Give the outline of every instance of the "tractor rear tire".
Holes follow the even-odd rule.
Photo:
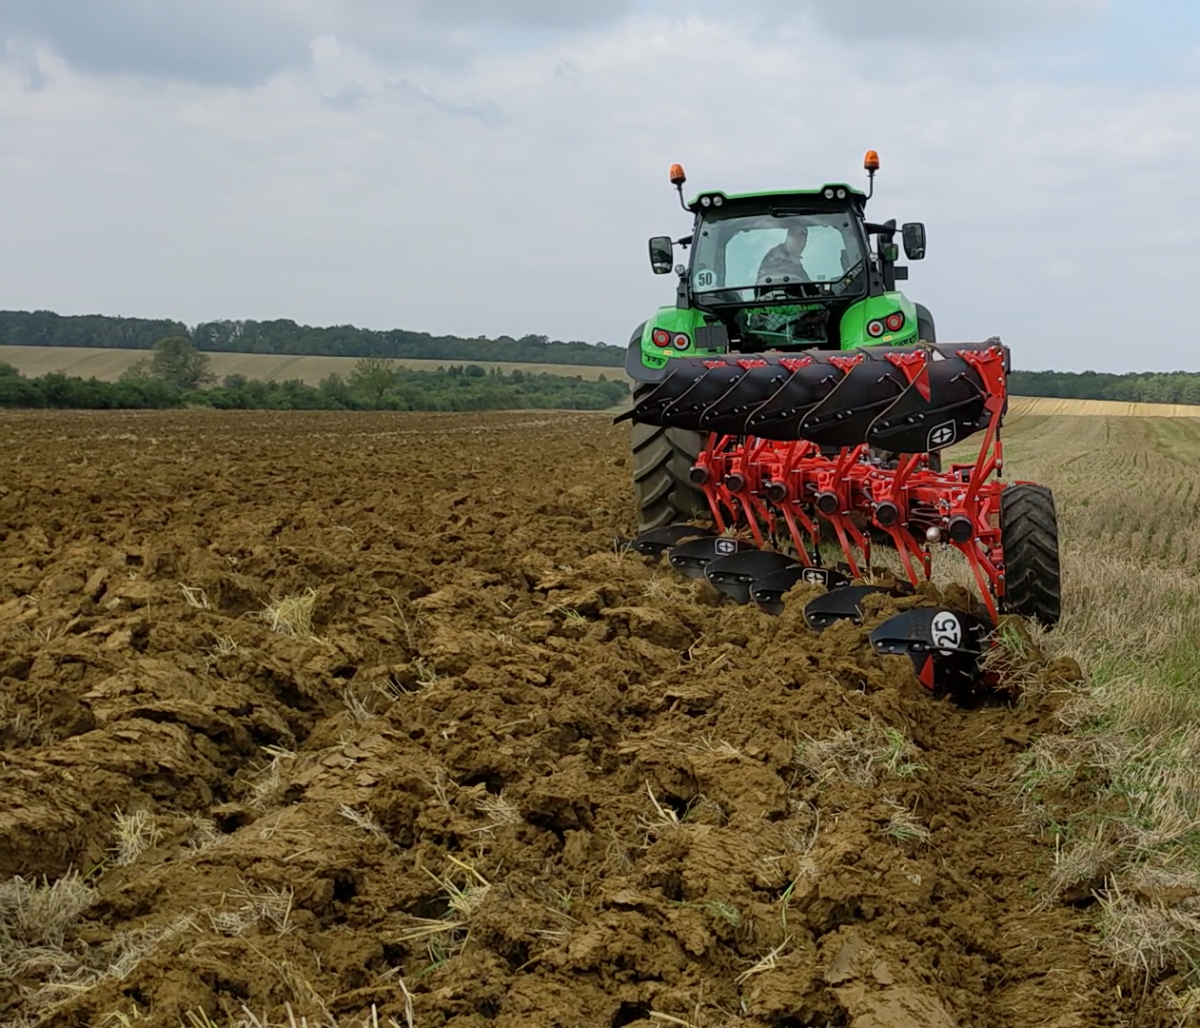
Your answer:
[[[666,525],[705,517],[709,511],[708,499],[689,481],[689,471],[706,444],[706,435],[692,431],[639,424],[635,422],[631,428],[633,489],[639,534]],[[654,388],[654,384],[641,383],[634,387],[633,403],[638,403]]]
[[[1005,587],[1002,608],[1003,612],[1038,620],[1048,629],[1057,624],[1061,615],[1061,573],[1056,508],[1051,490],[1045,486],[1026,484],[1008,485],[1001,493],[999,522],[1005,569]]]

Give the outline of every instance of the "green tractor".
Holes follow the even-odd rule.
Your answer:
[[[908,267],[898,266],[897,221],[872,223],[864,215],[880,162],[875,151],[867,151],[864,163],[871,187],[867,193],[840,182],[809,189],[730,194],[715,190],[701,192],[689,203],[683,199],[684,170],[676,163],[669,172],[683,208],[694,216],[692,233],[679,239],[659,235],[649,240],[650,263],[655,274],[677,273],[676,303],[661,307],[632,333],[626,358],[626,371],[634,383],[635,404],[665,378],[672,359],[731,353],[797,353],[812,349],[847,350],[870,345],[902,346],[937,340],[930,310],[899,292],[895,284],[908,278]],[[704,515],[709,505],[689,476],[706,439],[701,432],[636,423],[632,427],[633,483],[640,533]],[[899,227],[906,258],[917,261],[925,256],[926,236],[924,224],[915,221]],[[690,250],[690,263],[674,263],[674,246]],[[941,467],[938,453],[931,453],[932,467]]]

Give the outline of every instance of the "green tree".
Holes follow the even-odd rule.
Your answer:
[[[178,335],[165,337],[154,344],[148,375],[154,379],[182,390],[196,389],[217,379],[208,368],[210,361],[208,355],[198,351],[190,339]]]
[[[122,372],[118,379],[119,382],[133,384],[145,383],[153,381],[151,373],[149,358],[141,358],[130,365]]]
[[[395,388],[397,380],[397,373],[392,360],[380,357],[364,357],[357,361],[346,382],[352,393],[362,396],[374,407],[379,407],[384,397]]]
[[[353,398],[352,391],[342,376],[336,373],[332,373],[320,381],[318,388],[321,395],[328,398],[330,402],[336,406],[349,408],[353,406]]]

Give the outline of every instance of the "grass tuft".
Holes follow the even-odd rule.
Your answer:
[[[271,757],[266,765],[253,771],[248,798],[248,803],[252,808],[265,809],[271,806],[277,799],[284,786],[283,777],[285,767],[290,767],[296,759],[296,754],[282,747],[269,746],[262,749]]]
[[[643,833],[647,845],[681,825],[681,820],[675,811],[660,804],[654,794],[648,781],[645,785],[653,811],[652,815],[639,817],[638,824]]]
[[[53,1005],[91,988],[106,979],[125,979],[156,947],[195,926],[192,916],[183,916],[167,924],[124,931],[97,945],[84,942],[85,915],[99,896],[75,871],[51,883],[15,877],[0,885],[0,978],[38,980],[40,986],[27,991],[26,1008],[32,1013],[46,1013]]]
[[[520,824],[523,818],[518,807],[501,792],[498,796],[490,794],[476,804],[476,809],[487,819],[485,824],[479,828],[472,830],[476,833],[489,836],[493,835],[496,829]]]
[[[272,631],[295,638],[315,639],[312,618],[317,596],[316,590],[311,587],[301,594],[289,596],[275,602],[260,612],[258,616],[267,623]]]
[[[198,609],[209,610],[211,606],[204,588],[190,586],[180,583],[180,589],[188,606]]]
[[[237,936],[257,925],[267,925],[280,935],[290,932],[290,920],[294,899],[293,890],[285,888],[280,889],[260,884],[256,888],[243,880],[239,889],[227,894],[226,899],[237,902],[236,906],[209,912],[209,920],[213,930],[225,936]]]
[[[439,878],[426,868],[422,868],[441,888],[447,902],[447,910],[443,917],[434,919],[411,917],[409,926],[399,933],[402,940],[409,941],[424,941],[432,968],[440,966],[463,950],[470,938],[469,920],[491,890],[491,883],[472,866],[449,854],[448,859],[468,876],[465,884],[458,885],[450,875]]]
[[[906,843],[921,842],[928,842],[931,838],[931,831],[919,821],[913,812],[889,798],[886,802],[892,813],[884,828],[885,834],[898,841]]]
[[[875,786],[883,774],[890,774],[902,778],[912,777],[928,769],[916,759],[917,753],[912,743],[897,729],[890,726],[882,727],[872,722],[853,731],[841,730],[821,739],[806,736],[794,748],[793,762],[818,785],[834,782],[843,782],[866,788]]]
[[[144,809],[127,816],[118,810],[115,815],[116,825],[115,865],[120,866],[129,866],[144,852],[155,847],[162,841],[163,831],[156,823],[155,818]]]

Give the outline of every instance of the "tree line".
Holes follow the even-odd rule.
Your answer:
[[[185,339],[196,351],[356,357],[362,359],[434,359],[460,362],[491,361],[532,364],[555,363],[564,365],[622,367],[626,347],[554,340],[542,335],[468,339],[402,330],[377,331],[345,326],[313,328],[285,319],[270,321],[212,321],[189,327],[177,321],[95,315],[64,316],[48,311],[0,311],[0,345],[122,348],[151,351],[165,339]],[[1013,371],[1009,377],[1010,393],[1017,395],[1162,403],[1200,404],[1200,372],[1126,373],[1035,371]]]
[[[553,340],[543,335],[462,338],[397,329],[378,331],[351,326],[309,327],[285,318],[267,321],[229,320],[205,322],[190,327],[178,321],[97,315],[61,315],[48,311],[0,311],[0,345],[50,346],[96,348],[152,349],[163,337],[187,337],[199,351],[311,356],[374,357],[527,363],[553,363],[584,366],[622,366],[625,349],[600,343]]]
[[[1071,399],[1111,400],[1129,402],[1166,403],[1200,405],[1200,373],[1184,371],[1165,373],[1145,372],[1117,374],[1113,373],[1041,371],[1037,372],[1013,371],[1009,376],[1009,392],[1013,395]]]
[[[470,363],[429,371],[410,370],[383,358],[361,358],[349,375],[330,374],[315,387],[298,380],[270,382],[233,374],[219,383],[208,367],[209,357],[195,349],[186,337],[172,336],[159,341],[149,357],[130,366],[115,383],[54,373],[28,378],[11,365],[0,362],[0,408],[157,409],[203,406],[221,409],[472,411],[531,409],[607,410],[629,399],[629,385],[623,381],[514,371],[505,373]]]

